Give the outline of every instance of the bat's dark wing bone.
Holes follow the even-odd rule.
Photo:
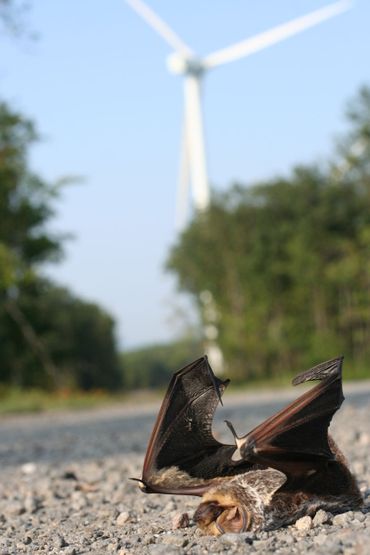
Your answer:
[[[242,438],[238,438],[241,457],[250,462],[270,466],[292,476],[306,472],[319,467],[334,457],[328,442],[328,428],[334,414],[340,407],[344,399],[342,389],[342,383],[341,372],[343,357],[339,357],[323,363],[300,374],[293,381],[294,385],[313,380],[320,380],[319,384],[302,395],[296,400],[258,426]]]
[[[214,376],[206,357],[202,357],[174,374],[168,388],[150,438],[144,463],[142,479],[143,489],[147,492],[192,494],[200,495],[210,487],[209,483],[213,478],[236,473],[234,467],[251,466],[244,461],[230,464],[231,456],[235,449],[233,445],[223,445],[216,440],[212,433],[212,424],[214,413],[229,380],[222,381]]]

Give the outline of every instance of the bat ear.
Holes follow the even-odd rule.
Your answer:
[[[269,468],[270,469],[262,470],[250,471],[235,479],[236,481],[239,478],[241,485],[247,488],[252,488],[260,497],[265,505],[268,505],[275,492],[280,489],[287,479],[285,474],[275,469]]]
[[[322,380],[327,378],[331,378],[335,376],[339,378],[341,377],[342,365],[344,357],[340,355],[339,357],[329,360],[318,365],[300,374],[293,379],[292,384],[297,385],[309,381]]]

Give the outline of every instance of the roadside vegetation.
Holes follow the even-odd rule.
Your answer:
[[[349,379],[370,378],[370,89],[363,88],[349,105],[347,133],[336,146],[332,157],[325,164],[295,167],[289,175],[253,185],[234,184],[226,192],[214,194],[209,212],[195,216],[168,254],[167,269],[176,276],[180,291],[191,296],[201,321],[204,315],[200,299],[203,291],[211,291],[217,311],[218,340],[225,358],[226,374],[237,384],[284,384],[297,372],[317,362],[342,354],[346,356],[345,377]],[[50,184],[33,172],[29,162],[30,151],[38,138],[35,124],[3,101],[0,110],[0,412],[40,410],[53,408],[94,406],[135,397],[133,391],[163,390],[174,371],[203,353],[203,339],[198,332],[167,345],[144,346],[134,351],[121,353],[116,341],[114,319],[105,309],[46,278],[44,274],[44,265],[61,261],[67,235],[52,234],[49,227],[66,179]]]

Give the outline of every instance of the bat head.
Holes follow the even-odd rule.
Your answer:
[[[239,533],[259,529],[264,519],[264,509],[271,501],[274,494],[286,482],[286,475],[274,469],[266,469],[264,470],[249,471],[230,479],[226,479],[204,493],[202,502],[194,514],[194,520],[204,533],[211,535],[220,535],[224,533]]]
[[[222,505],[216,502],[210,501],[208,502],[202,502],[196,511],[193,518],[197,525],[207,534],[217,536],[226,533],[239,533],[247,531],[251,523],[251,515],[240,505]]]

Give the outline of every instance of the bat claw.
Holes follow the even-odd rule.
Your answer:
[[[341,377],[341,373],[343,360],[344,356],[340,356],[333,359],[327,361],[323,363],[319,364],[312,368],[300,374],[293,379],[292,382],[293,385],[298,385],[305,382],[310,381],[318,381],[322,380],[336,376]]]
[[[237,449],[238,452],[239,451],[241,447],[245,442],[244,438],[239,437],[237,434],[233,425],[230,421],[226,420],[223,422],[225,422],[227,426],[230,430],[234,438]],[[236,453],[234,453],[233,458],[235,454]]]
[[[232,423],[230,421],[226,420],[224,420],[227,426],[230,430],[235,440],[239,438]]]
[[[138,484],[141,491],[146,492],[147,492],[147,484],[141,479],[136,478],[132,477],[130,477],[129,480],[135,481],[139,483],[140,484]]]

